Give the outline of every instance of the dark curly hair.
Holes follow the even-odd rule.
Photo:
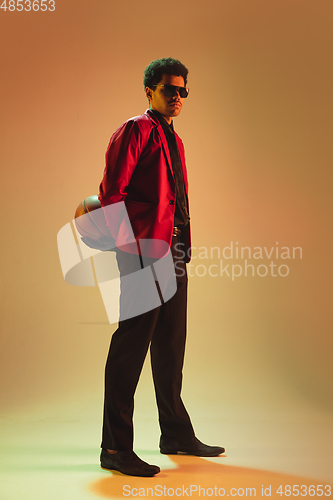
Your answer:
[[[152,61],[147,67],[144,72],[144,77],[143,81],[145,89],[147,87],[151,88],[158,84],[162,79],[163,74],[179,76],[183,76],[185,87],[187,82],[188,69],[178,60],[173,58],[163,58],[156,60]]]

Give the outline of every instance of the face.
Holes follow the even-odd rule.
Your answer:
[[[162,114],[169,124],[171,122],[173,117],[178,116],[181,110],[184,99],[180,97],[178,91],[174,96],[170,97],[165,96],[163,92],[163,87],[154,87],[154,90],[147,87],[146,90],[146,95],[150,102],[151,109],[155,110]],[[161,81],[160,80],[159,85],[163,85],[167,84],[184,87],[184,80],[182,76],[168,75],[164,74]]]

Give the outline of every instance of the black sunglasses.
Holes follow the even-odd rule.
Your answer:
[[[165,96],[170,97],[174,96],[178,91],[180,97],[183,98],[187,98],[189,93],[189,88],[182,87],[169,84],[165,84],[165,85],[160,84],[158,85],[153,85],[156,87],[164,87],[163,92]]]

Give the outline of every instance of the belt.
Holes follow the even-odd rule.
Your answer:
[[[171,235],[176,236],[177,236],[181,235],[181,231],[182,233],[181,229],[180,229],[177,227],[173,227],[173,234]]]

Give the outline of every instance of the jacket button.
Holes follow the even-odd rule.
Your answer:
[[[175,201],[174,203],[174,200],[170,200],[169,203],[170,205],[174,205]]]

